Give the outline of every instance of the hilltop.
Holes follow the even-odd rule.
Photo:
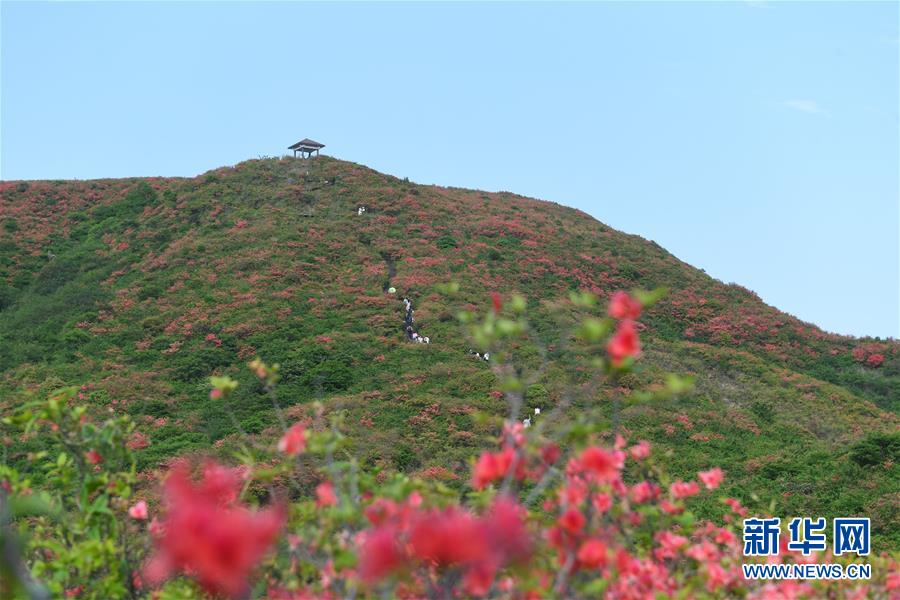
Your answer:
[[[717,464],[727,471],[726,488],[751,506],[775,502],[784,516],[870,515],[877,534],[899,544],[897,440],[900,406],[900,343],[832,335],[767,305],[749,290],[717,281],[647,240],[616,231],[578,210],[513,194],[420,185],[326,156],[308,161],[287,158],[252,160],[190,178],[4,182],[0,191],[0,414],[63,383],[81,385],[83,398],[99,411],[127,412],[137,420],[148,442],[139,457],[146,470],[177,454],[230,446],[240,435],[270,432],[277,426],[271,403],[243,366],[256,356],[281,365],[279,401],[289,414],[302,415],[316,399],[328,410],[345,410],[353,446],[369,463],[463,485],[469,460],[493,433],[475,414],[503,411],[491,365],[467,355],[472,344],[454,317],[460,309],[484,310],[492,291],[525,295],[534,328],[548,350],[549,365],[542,379],[527,390],[529,406],[551,407],[560,400],[565,350],[559,346],[558,304],[572,291],[587,290],[605,298],[618,289],[669,287],[669,294],[643,316],[641,368],[612,387],[598,388],[589,402],[602,408],[612,395],[662,383],[668,371],[695,376],[695,391],[663,404],[630,404],[621,420],[628,437],[648,439],[668,452],[669,468],[677,475]],[[229,374],[243,382],[230,400],[228,420],[207,392],[210,373]],[[414,298],[417,326],[432,344],[410,344],[403,337],[400,295]],[[7,442],[10,461],[21,466],[39,441]],[[439,284],[454,281],[461,288],[452,298],[439,293]]]

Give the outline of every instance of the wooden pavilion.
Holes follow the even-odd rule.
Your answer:
[[[307,158],[313,156],[313,151],[317,157],[319,154],[319,150],[324,147],[324,145],[313,140],[306,138],[288,147],[294,152],[294,157],[296,157],[299,151],[301,158]]]

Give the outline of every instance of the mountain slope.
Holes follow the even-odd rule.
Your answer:
[[[322,399],[327,410],[345,409],[356,451],[371,463],[462,483],[467,461],[493,432],[476,414],[503,410],[491,366],[468,357],[470,343],[454,316],[459,309],[483,309],[490,291],[517,292],[529,298],[529,315],[550,359],[542,380],[529,389],[529,403],[545,407],[558,403],[565,386],[566,351],[560,346],[560,299],[578,288],[606,296],[618,289],[668,287],[671,293],[643,317],[641,370],[612,387],[599,388],[577,409],[606,408],[615,394],[662,382],[667,371],[695,375],[695,391],[662,404],[630,403],[621,418],[626,432],[670,449],[669,464],[676,475],[718,464],[727,470],[730,490],[750,503],[776,501],[784,515],[871,515],[877,534],[898,544],[898,467],[885,452],[900,423],[900,345],[896,342],[833,336],[764,304],[749,290],[715,281],[649,241],[613,230],[579,211],[510,194],[418,185],[323,156],[311,161],[283,159],[252,160],[194,178],[3,183],[0,213],[0,353],[2,412],[62,381],[84,385],[83,395],[98,409],[134,414],[150,441],[141,458],[145,468],[177,453],[223,446],[276,426],[275,411],[242,366],[255,356],[281,364],[280,403],[290,415],[308,415],[311,400]],[[229,373],[243,382],[226,409],[207,396],[207,374]],[[404,341],[400,295],[413,297],[419,331],[434,341],[428,346]],[[40,441],[27,439],[12,446],[10,459],[22,463]],[[444,297],[435,286],[452,280],[461,285],[456,297]]]

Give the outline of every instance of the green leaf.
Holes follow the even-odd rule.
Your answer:
[[[593,343],[598,342],[608,335],[612,328],[612,321],[609,319],[588,318],[583,320],[577,332],[578,337],[588,342]]]
[[[668,374],[666,377],[666,389],[672,394],[679,394],[687,392],[693,389],[695,378],[694,376],[681,377],[675,374]]]
[[[333,559],[334,561],[334,567],[336,571],[340,571],[349,568],[355,567],[357,563],[357,557],[355,553],[345,549],[339,549],[335,551]]]
[[[660,287],[649,292],[641,290],[635,290],[632,295],[646,308],[653,305],[668,293],[668,288],[664,287]]]

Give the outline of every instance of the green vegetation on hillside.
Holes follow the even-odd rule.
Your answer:
[[[242,367],[255,356],[282,365],[277,401],[287,414],[299,415],[311,401],[321,400],[328,411],[346,410],[351,448],[369,465],[442,479],[449,486],[463,486],[470,456],[489,444],[495,431],[477,415],[504,411],[492,366],[466,354],[473,344],[456,320],[457,311],[485,307],[491,290],[526,296],[536,338],[549,360],[541,378],[529,388],[528,401],[546,409],[558,404],[569,382],[562,374],[571,356],[561,335],[574,321],[573,311],[560,298],[581,289],[606,297],[617,289],[668,287],[670,293],[642,318],[644,355],[638,369],[615,383],[598,386],[573,411],[625,399],[621,425],[632,439],[646,438],[667,452],[668,469],[677,477],[717,464],[727,472],[726,491],[754,507],[785,515],[871,516],[879,544],[900,545],[896,445],[900,406],[900,345],[896,342],[831,335],[767,306],[748,290],[714,280],[643,239],[612,230],[577,210],[507,194],[418,185],[326,157],[305,162],[293,159],[253,160],[190,179],[2,183],[0,220],[0,414],[63,384],[79,384],[83,399],[98,413],[129,414],[150,443],[137,453],[138,468],[146,470],[175,455],[232,447],[244,434],[273,436],[278,422],[267,390]],[[695,377],[694,393],[653,404],[627,401],[633,390],[662,385],[669,371]],[[226,399],[230,418],[223,420],[219,401],[207,397],[209,373],[229,374],[242,384]],[[415,299],[417,328],[433,343],[412,345],[403,339],[400,295]],[[43,442],[37,438],[6,439],[8,461],[22,470]],[[440,284],[458,282],[458,295],[439,294]],[[716,516],[724,508],[711,504],[700,509]],[[395,297],[384,293],[386,280],[399,291]]]

